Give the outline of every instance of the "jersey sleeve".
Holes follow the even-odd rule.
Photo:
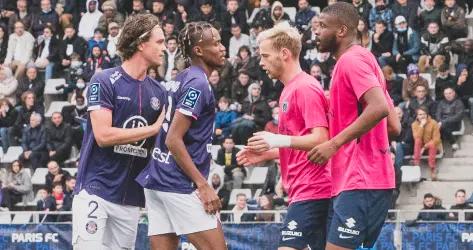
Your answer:
[[[369,90],[374,87],[381,87],[379,80],[376,75],[374,71],[374,66],[370,65],[368,61],[361,56],[354,56],[349,58],[345,58],[342,69],[344,70],[344,77],[349,86],[351,87],[355,94],[358,100]]]
[[[177,102],[176,109],[180,112],[185,115],[190,116],[197,120],[205,110],[209,103],[209,95],[211,94],[209,88],[209,84],[205,81],[198,78],[194,78],[182,86],[182,88],[179,92],[179,96],[177,96]]]
[[[98,75],[94,75],[91,80],[91,83],[87,92],[88,107],[87,111],[91,111],[96,110],[103,108],[107,109],[112,110],[114,109],[113,100],[113,90],[111,84],[109,80],[104,80]]]
[[[312,129],[318,127],[324,127],[328,128],[327,111],[328,113],[328,103],[322,91],[322,89],[317,87],[317,83],[313,83],[309,84],[305,84],[302,88],[298,88],[297,92],[297,104],[300,111],[305,124],[305,129]]]

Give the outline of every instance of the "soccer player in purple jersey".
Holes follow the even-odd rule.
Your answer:
[[[198,249],[215,250],[226,249],[223,231],[216,214],[220,210],[221,206],[218,196],[213,189],[207,182],[210,167],[211,157],[209,149],[211,144],[215,114],[215,99],[210,85],[207,78],[213,70],[224,65],[225,61],[225,48],[221,43],[221,39],[218,31],[208,23],[204,22],[188,23],[180,33],[179,38],[180,46],[185,56],[190,58],[191,66],[179,74],[174,81],[166,83],[168,97],[166,114],[162,129],[158,135],[150,163],[137,179],[144,188],[148,212],[149,225],[148,234],[150,238],[151,249],[176,249],[180,235],[187,235],[188,240]]]
[[[134,249],[140,208],[145,206],[143,189],[134,179],[143,170],[150,157],[149,150],[153,147],[154,137],[160,130],[164,117],[163,107],[167,97],[166,90],[156,81],[146,76],[148,67],[162,64],[164,44],[164,35],[157,18],[152,15],[137,15],[128,19],[125,23],[117,47],[124,61],[122,66],[98,72],[92,77],[87,97],[89,117],[83,143],[73,203],[73,249]]]

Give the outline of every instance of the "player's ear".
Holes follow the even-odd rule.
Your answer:
[[[143,51],[144,47],[143,48],[143,43],[139,43],[141,44],[138,44],[137,48],[141,53]]]
[[[341,25],[341,26],[338,32],[337,33],[338,36],[341,37],[345,37],[347,35],[348,31],[348,27],[345,25]]]
[[[201,47],[199,46],[194,46],[193,50],[195,55],[200,57],[203,56],[203,51]]]
[[[286,48],[282,48],[280,53],[283,60],[285,60],[291,56],[291,52]]]

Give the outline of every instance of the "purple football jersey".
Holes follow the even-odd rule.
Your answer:
[[[168,97],[166,111],[166,119],[161,130],[156,139],[155,147],[152,152],[151,159],[143,172],[138,176],[137,181],[145,188],[168,192],[181,193],[192,193],[195,189],[195,185],[180,168],[165,144],[166,137],[175,112],[179,112],[192,118],[191,126],[183,138],[186,148],[194,163],[205,178],[207,178],[209,173],[211,158],[210,152],[215,114],[215,101],[210,84],[203,70],[199,67],[195,66],[191,66],[179,74],[174,81],[163,83],[168,93]]]

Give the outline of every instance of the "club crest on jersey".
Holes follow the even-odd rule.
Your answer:
[[[89,102],[99,102],[100,100],[100,87],[101,89],[100,83],[93,83],[90,85],[90,89]]]
[[[285,100],[282,104],[282,110],[283,112],[287,112],[288,108],[288,102],[286,101]]]
[[[96,222],[92,221],[90,221],[86,223],[86,231],[90,234],[94,234],[96,233],[98,228]]]
[[[146,158],[148,153],[146,149],[141,147],[145,144],[146,140],[146,139],[137,142],[124,145],[115,145],[114,148],[114,152],[119,154],[123,154],[133,156],[144,158]],[[144,117],[136,115],[129,118],[125,121],[122,127],[125,128],[136,128],[148,126],[148,122],[147,121]]]
[[[191,87],[190,87],[187,92],[183,101],[183,106],[185,106],[189,108],[194,109],[195,106],[200,96],[201,92],[198,90]]]
[[[156,97],[152,97],[150,101],[151,108],[156,111],[158,111],[160,107],[160,100]]]

